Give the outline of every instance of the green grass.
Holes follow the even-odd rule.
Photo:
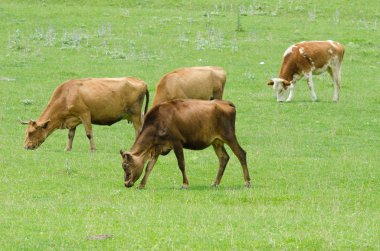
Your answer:
[[[60,249],[157,250],[271,250],[380,250],[379,218],[380,198],[380,129],[379,62],[380,54],[379,9],[377,1],[304,1],[90,1],[15,1],[3,0],[0,4],[0,218],[0,250],[55,250]],[[195,65],[220,65],[229,73],[224,97],[237,105],[237,136],[247,155],[252,180],[252,189],[245,189],[240,164],[228,148],[231,158],[218,190],[210,187],[216,175],[218,162],[212,149],[184,152],[191,187],[185,191],[180,190],[182,179],[173,154],[160,157],[149,179],[145,190],[124,189],[119,149],[128,149],[133,144],[134,128],[124,121],[109,127],[94,126],[94,137],[98,151],[92,154],[82,126],[78,128],[72,152],[64,152],[68,131],[56,130],[36,152],[23,150],[25,128],[17,123],[17,119],[37,118],[45,107],[54,88],[63,81],[70,78],[136,76],[146,80],[153,97],[156,82],[164,74],[176,68]],[[293,103],[278,104],[266,82],[278,73],[283,52],[291,44],[304,40],[321,40],[335,39],[347,47],[343,67],[341,99],[338,104],[332,103],[333,89],[332,82],[327,75],[316,77],[314,82],[319,102],[313,103],[305,81],[298,82]],[[89,235],[112,234],[109,240],[88,240]]]

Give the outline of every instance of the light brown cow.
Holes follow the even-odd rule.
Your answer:
[[[22,122],[29,125],[26,131],[25,148],[33,150],[39,147],[51,133],[58,129],[69,129],[66,151],[71,150],[76,128],[79,124],[83,123],[87,137],[90,141],[91,151],[96,149],[93,137],[92,128],[92,124],[101,125],[110,125],[124,119],[132,122],[137,135],[142,123],[142,116],[141,112],[145,95],[146,99],[145,114],[147,110],[149,101],[149,93],[145,82],[136,78],[130,77],[125,77],[121,78],[91,78],[74,80],[70,80],[61,84],[55,89],[47,106],[41,115],[36,121]]]
[[[250,187],[250,179],[246,161],[246,152],[242,149],[237,140],[235,133],[235,123],[236,111],[235,107],[231,102],[219,100],[210,101],[186,99],[178,99],[154,106],[145,116],[142,129],[131,148],[128,152],[120,151],[123,159],[124,178],[125,186],[130,188],[138,180],[142,173],[145,162],[149,160],[145,172],[145,174],[139,186],[142,189],[145,185],[148,177],[160,154],[165,155],[174,150],[183,178],[183,183],[182,188],[186,189],[189,184],[185,169],[185,164],[183,148],[195,150],[200,150],[212,145],[219,160],[219,170],[214,183],[214,187],[219,185],[229,158],[224,146],[224,142],[230,147],[241,163],[246,187]]]
[[[174,70],[173,72],[168,73],[161,78],[157,84],[156,89],[156,93],[152,105],[154,106],[163,102],[176,99],[200,99],[205,100],[222,99],[224,88],[226,81],[226,73],[223,68],[215,66],[201,66],[199,67],[191,67]]]
[[[334,92],[333,101],[337,102],[339,99],[339,94],[341,82],[341,66],[345,49],[340,43],[329,40],[327,41],[313,41],[303,42],[290,46],[285,52],[283,56],[283,61],[280,72],[279,77],[271,79],[268,83],[268,85],[272,85],[277,94],[277,101],[281,102],[285,101],[286,88],[290,87],[290,92],[288,97],[286,100],[288,102],[292,100],[294,96],[294,90],[296,81],[305,76],[307,80],[311,93],[311,97],[314,102],[318,99],[315,93],[312,77],[313,74],[317,75],[322,73],[328,71],[334,82]]]

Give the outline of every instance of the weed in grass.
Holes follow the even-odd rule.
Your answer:
[[[235,32],[234,35],[234,36],[231,41],[231,49],[233,52],[237,52],[239,49],[238,40]]]
[[[237,12],[236,27],[235,31],[239,32],[243,32],[244,31],[241,21],[241,17],[240,8]]]
[[[61,40],[61,49],[75,49],[79,50],[80,49],[84,46],[84,47],[88,47],[89,46],[89,42],[90,36],[87,34],[81,29],[75,29],[70,33],[64,30]]]
[[[338,10],[336,10],[333,16],[333,21],[335,24],[339,24],[340,20],[340,11]]]
[[[97,32],[97,36],[100,37],[104,37],[108,35],[109,37],[112,33],[112,26],[109,22],[107,25],[103,24],[99,27],[98,26]]]
[[[308,12],[308,20],[312,22],[315,22],[317,17],[316,8],[315,6],[314,9]]]
[[[29,99],[25,99],[21,100],[21,103],[25,105],[32,105],[34,103],[33,100]]]
[[[25,41],[24,40],[24,36],[22,32],[18,29],[16,29],[14,33],[15,34],[8,34],[8,49],[16,51],[19,50],[25,49],[26,47]]]

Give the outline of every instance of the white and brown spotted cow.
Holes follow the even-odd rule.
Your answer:
[[[326,71],[328,71],[334,82],[334,92],[333,101],[338,101],[341,82],[341,66],[345,49],[340,43],[329,40],[327,41],[308,41],[295,44],[289,47],[285,52],[283,56],[283,61],[278,78],[274,78],[269,81],[267,85],[271,85],[277,94],[277,101],[281,102],[285,101],[286,89],[289,87],[290,91],[288,98],[286,100],[288,102],[292,100],[294,96],[294,90],[296,81],[300,79],[304,76],[307,80],[311,93],[311,97],[314,102],[317,98],[314,88],[312,77],[313,74],[318,75]]]

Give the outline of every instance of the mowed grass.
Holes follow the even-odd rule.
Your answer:
[[[309,250],[380,250],[379,236],[380,180],[379,76],[380,59],[379,7],[376,1],[305,1],[90,1],[4,1],[0,2],[0,178],[0,250],[110,249],[135,250],[250,250],[254,249]],[[98,151],[92,154],[82,126],[78,128],[72,152],[65,152],[67,130],[55,131],[37,151],[23,150],[25,128],[17,123],[17,119],[36,119],[44,109],[54,88],[63,81],[73,78],[135,76],[147,81],[152,99],[156,83],[162,75],[176,68],[194,65],[218,65],[224,67],[228,74],[224,98],[233,101],[237,108],[237,134],[240,144],[246,151],[253,188],[245,190],[240,163],[228,148],[231,157],[220,187],[216,189],[210,187],[216,175],[218,162],[212,148],[201,151],[185,151],[185,157],[190,184],[188,191],[180,190],[182,178],[173,153],[160,157],[144,190],[125,189],[119,149],[129,149],[134,140],[133,126],[124,121],[109,127],[94,126],[94,137]],[[315,77],[314,83],[319,101],[312,103],[306,81],[298,82],[293,103],[277,104],[272,91],[266,84],[268,79],[277,75],[284,50],[292,44],[304,40],[328,40],[338,40],[347,47],[343,66],[341,98],[339,103],[332,103],[333,83],[327,75]],[[105,234],[113,237],[102,240],[91,240],[91,236]]]

